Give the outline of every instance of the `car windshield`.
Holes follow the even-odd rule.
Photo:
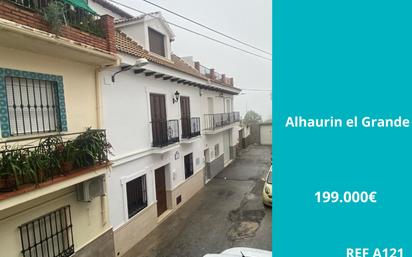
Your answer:
[[[268,184],[272,184],[272,172],[269,172],[267,178],[267,182]]]

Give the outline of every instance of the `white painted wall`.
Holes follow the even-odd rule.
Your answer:
[[[272,124],[261,124],[260,127],[260,143],[263,145],[271,145],[272,143]]]
[[[149,27],[164,35],[164,39],[165,53],[166,54],[165,58],[171,60],[171,42],[170,44],[171,39],[168,31],[165,27],[163,23],[157,18],[153,18],[146,16],[142,21],[134,23],[126,24],[121,24],[116,27],[138,42],[144,49],[150,51],[149,39],[148,32]]]
[[[89,7],[91,7],[94,11],[100,15],[106,15],[106,14],[111,16],[115,18],[115,19],[119,19],[123,18],[119,15],[115,13],[108,9],[107,9],[93,1],[94,0],[89,0],[88,3]]]

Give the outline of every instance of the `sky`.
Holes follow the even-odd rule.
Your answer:
[[[252,1],[240,0],[172,0],[148,0],[154,3],[240,40],[271,53],[272,49],[272,0],[256,0]],[[179,56],[193,56],[195,61],[199,61],[203,66],[214,68],[218,72],[234,78],[235,86],[242,89],[259,89],[272,90],[272,80],[271,61],[265,60],[214,42],[176,27],[171,26],[176,36],[175,40],[172,44],[172,51]],[[262,55],[271,59],[271,55],[265,54],[207,30],[192,23],[140,0],[115,0],[126,5],[145,12],[161,11],[166,20],[249,51]],[[260,114],[264,120],[272,119],[272,91],[250,91],[244,90],[240,95],[235,97],[234,104],[235,111],[240,111],[242,116],[249,110],[253,110]],[[120,7],[129,13],[136,16],[141,14],[128,9]]]

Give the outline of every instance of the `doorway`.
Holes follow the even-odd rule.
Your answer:
[[[156,189],[157,209],[158,217],[162,214],[167,210],[167,204],[166,187],[165,170],[165,166],[164,166],[155,170],[155,183]]]

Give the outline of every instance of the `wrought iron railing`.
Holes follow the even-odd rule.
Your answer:
[[[234,123],[240,121],[240,116],[239,112],[232,112],[228,113],[209,114],[205,114],[205,130],[212,130],[226,126]]]
[[[167,120],[153,121],[151,122],[152,130],[152,140],[153,138],[152,145],[154,147],[163,147],[174,143],[179,142],[179,120],[175,119],[177,120]]]
[[[201,74],[209,77],[211,73],[210,69],[204,66],[200,65],[199,67],[199,71]]]
[[[37,186],[43,182],[62,176],[68,175],[76,171],[102,164],[107,164],[111,146],[106,140],[106,134],[105,130],[96,130],[88,129],[87,131],[78,133],[70,133],[58,135],[32,137],[29,139],[14,139],[0,143],[0,192],[5,192],[19,189],[20,186],[28,184]]]
[[[57,2],[61,3],[61,15],[63,20],[65,24],[79,29],[86,32],[96,35],[100,37],[106,37],[101,23],[100,22],[100,17],[94,13],[92,13],[87,10],[73,6],[61,0],[6,0],[8,1],[25,8],[41,14],[44,14],[45,9],[53,2]]]
[[[186,138],[186,139],[198,136],[200,135],[200,117],[189,117],[185,118],[183,116],[181,120],[182,124],[182,138]]]

